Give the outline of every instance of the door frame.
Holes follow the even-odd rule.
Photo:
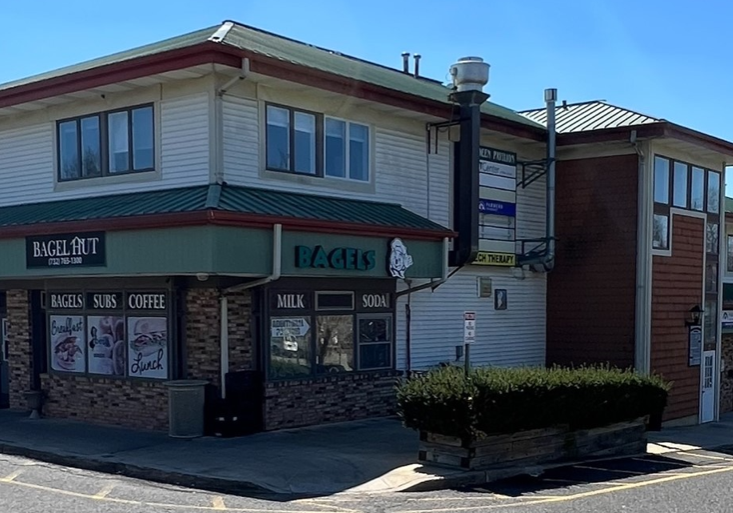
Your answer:
[[[700,397],[699,420],[701,424],[704,423],[715,422],[717,419],[717,414],[718,408],[716,402],[718,382],[719,381],[716,376],[718,367],[718,352],[715,350],[703,350],[702,354],[700,370]],[[712,399],[712,414],[709,420],[705,420],[703,415],[704,409],[703,395],[705,376],[705,364],[706,356],[712,354],[712,379],[713,381],[711,390],[713,398]]]

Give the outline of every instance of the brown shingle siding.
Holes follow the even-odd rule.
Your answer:
[[[700,366],[689,367],[687,329],[685,322],[690,307],[695,304],[702,304],[703,266],[702,254],[705,242],[705,224],[701,218],[675,215],[672,222],[671,257],[653,256],[652,309],[652,324],[651,369],[673,383],[668,406],[665,412],[665,419],[669,420],[697,415],[699,407]]]
[[[549,274],[547,308],[547,363],[609,362],[624,367],[633,365],[636,276],[636,246],[638,161],[635,155],[628,155],[557,162],[557,201],[556,220],[557,252],[555,269]]]

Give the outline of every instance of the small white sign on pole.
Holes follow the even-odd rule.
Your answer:
[[[470,344],[475,341],[476,321],[476,312],[466,311],[464,314],[464,344]]]

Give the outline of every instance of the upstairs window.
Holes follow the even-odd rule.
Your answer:
[[[266,124],[266,166],[268,170],[286,172],[297,174],[366,182],[370,181],[370,128],[365,125],[327,117],[322,115],[281,106],[269,104],[265,108]]]
[[[57,125],[58,141],[58,180],[62,182],[97,177],[148,171],[154,170],[154,134],[153,107],[148,105],[116,111],[107,112],[71,119],[59,121]]]

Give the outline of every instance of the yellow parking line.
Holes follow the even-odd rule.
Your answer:
[[[5,482],[11,482],[13,481],[24,472],[24,469],[18,469],[7,476],[1,479],[0,480],[0,481]]]
[[[458,511],[468,511],[498,509],[504,509],[514,507],[524,507],[528,505],[541,504],[560,502],[567,502],[573,500],[612,493],[654,485],[668,482],[733,471],[733,466],[713,469],[705,471],[684,474],[667,476],[656,479],[645,481],[621,484],[617,486],[569,495],[565,495],[556,497],[507,504],[507,503],[491,505],[456,507],[435,509],[415,510],[400,510],[394,513],[432,513]]]
[[[93,496],[94,499],[103,499],[107,497],[111,492],[115,486],[115,484],[110,483],[101,489],[98,493]]]
[[[224,502],[223,497],[219,496],[214,496],[212,499],[212,505],[214,510],[227,510],[227,508]]]

